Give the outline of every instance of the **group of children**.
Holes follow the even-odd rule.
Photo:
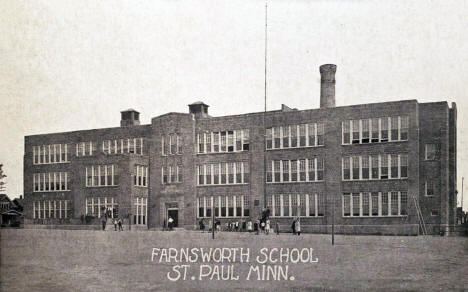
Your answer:
[[[267,235],[271,232],[276,232],[277,236],[279,233],[279,222],[276,220],[274,228],[269,218],[264,219],[258,219],[253,222],[251,220],[247,221],[244,220],[240,221],[236,221],[226,222],[223,229],[220,221],[216,219],[214,222],[215,231],[221,231],[222,228],[224,231],[235,232],[239,231],[244,232],[256,232],[256,234],[263,233]],[[293,220],[291,227],[294,235],[300,235],[301,231],[300,218],[296,216]],[[212,227],[213,221],[210,219],[207,226],[205,226],[205,222],[203,218],[199,222],[199,228],[203,233],[206,229],[208,231],[212,231]]]

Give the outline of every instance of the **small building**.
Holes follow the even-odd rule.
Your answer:
[[[0,227],[20,227],[23,215],[22,213],[23,209],[21,202],[21,198],[12,200],[5,194],[0,194]]]
[[[133,109],[122,111],[120,127],[25,136],[24,174],[25,214],[27,224],[81,224],[83,216],[102,217],[105,209],[113,217],[120,217],[137,229],[160,229],[171,216],[175,226],[191,229],[197,228],[199,219],[215,216],[223,223],[253,221],[260,217],[264,209],[270,210],[270,218],[279,224],[281,229],[290,231],[291,219],[300,215],[303,232],[330,233],[334,224],[335,232],[349,234],[437,234],[451,232],[456,222],[456,130],[457,112],[455,103],[441,102],[419,103],[416,99],[336,107],[335,102],[335,65],[326,64],[320,67],[321,80],[320,109],[295,110],[284,105],[279,110],[215,117],[208,114],[208,105],[202,102],[189,104],[187,113],[169,113],[152,118],[150,124],[140,124],[139,112]]]

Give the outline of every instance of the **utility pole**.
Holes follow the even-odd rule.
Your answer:
[[[214,203],[215,199],[216,198],[212,197],[212,206],[211,210],[212,214],[212,238],[214,241],[215,237],[215,229],[214,231],[215,225],[215,217],[214,215],[215,211],[214,213],[215,208]]]

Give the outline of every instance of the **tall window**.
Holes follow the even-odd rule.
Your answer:
[[[370,193],[366,192],[360,193],[343,193],[342,199],[343,217],[365,217],[370,216],[374,217],[397,216],[403,216],[407,215],[407,192],[392,191],[390,192],[374,192]]]
[[[434,189],[435,189],[434,185],[434,180],[428,180],[426,181],[425,182],[425,196],[434,196],[435,192]]]
[[[48,164],[65,163],[69,163],[69,149],[68,144],[53,144],[51,145],[33,146],[33,165],[42,164]],[[91,150],[92,152],[92,147]]]
[[[266,149],[270,149],[274,148],[272,146],[272,128],[268,128],[267,130],[266,128]]]
[[[85,168],[86,187],[92,187],[113,186],[118,185],[118,181],[119,179],[117,173],[117,166],[112,164],[113,165],[103,165],[89,166]]]
[[[349,180],[351,178],[350,175],[350,157],[344,157],[343,160],[343,180]]]
[[[383,179],[388,179],[388,155],[382,155],[380,156],[381,166],[381,173],[380,178]]]
[[[352,120],[352,144],[359,144],[360,141],[360,137],[359,133],[360,125],[359,120]]]
[[[389,140],[388,133],[388,118],[381,118],[381,142],[387,142]]]
[[[342,142],[344,144],[350,144],[350,138],[351,140],[350,131],[350,125],[351,121],[349,120],[345,120],[347,121],[342,122],[343,135]]]
[[[68,172],[51,172],[47,173],[33,173],[33,192],[45,192],[62,191],[66,191],[70,190],[70,177]]]
[[[375,118],[371,119],[371,141],[372,143],[376,143],[379,142],[379,120],[378,118]]]
[[[370,141],[370,134],[369,123],[369,119],[364,119],[360,122],[362,122],[362,143],[369,143]]]
[[[300,125],[299,126],[299,147],[303,147],[307,146],[306,143],[306,124],[302,124]]]
[[[136,197],[133,204],[134,204],[133,209],[133,224],[136,225],[146,225],[147,211],[147,198],[142,198]]]
[[[290,167],[290,161],[288,160],[284,160],[282,161],[283,173],[283,182],[289,182],[290,180],[289,174],[290,172],[289,165]]]
[[[359,180],[360,178],[360,170],[359,172],[360,167],[359,160],[359,156],[353,156],[352,159],[352,168],[353,172],[352,176],[353,180]]]
[[[391,135],[390,140],[393,141],[398,141],[399,139],[399,118],[398,116],[394,116],[392,117],[391,118]]]
[[[274,143],[273,148],[278,149],[281,147],[280,140],[281,142],[280,135],[280,127],[275,127],[273,130],[274,139]],[[296,136],[297,137],[297,134],[296,132]],[[296,140],[298,139],[296,138]]]
[[[179,183],[183,181],[182,165],[181,167],[181,165],[177,165],[176,167],[177,177],[177,182],[179,182]]]
[[[289,126],[284,126],[283,128],[282,126],[283,136],[283,148],[289,148],[290,146],[289,139],[290,141],[290,130]]]
[[[401,119],[401,128],[400,139],[403,140],[408,140],[408,133],[409,123],[408,116],[402,116]]]
[[[134,168],[134,185],[136,186],[147,187],[148,185],[148,168],[147,166],[139,165],[135,165]],[[112,174],[108,172],[108,176]],[[108,177],[108,181],[110,179],[112,179]]]

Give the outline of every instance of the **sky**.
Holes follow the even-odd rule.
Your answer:
[[[15,198],[23,193],[23,160],[25,135],[119,126],[121,110],[131,108],[139,110],[142,123],[150,123],[150,118],[169,112],[188,112],[187,104],[200,100],[210,105],[210,115],[217,116],[262,111],[264,107],[264,53],[265,1],[50,1],[16,1],[0,0],[0,160],[7,175],[7,192]],[[468,173],[468,152],[463,146],[467,142],[468,106],[468,16],[468,3],[463,1],[310,1],[268,0],[267,110],[279,109],[282,103],[301,109],[319,108],[320,81],[319,66],[329,62],[337,65],[336,106],[376,102],[416,99],[420,102],[446,101],[458,103],[458,189],[461,194],[461,177]],[[464,209],[468,211],[468,193],[464,200]]]

